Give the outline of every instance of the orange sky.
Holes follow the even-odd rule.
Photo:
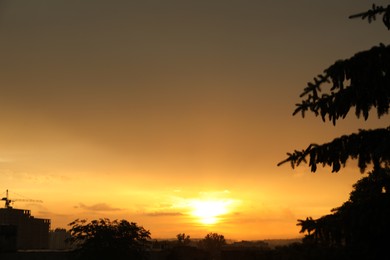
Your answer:
[[[52,219],[52,228],[63,227],[76,218],[124,218],[138,223],[151,231],[153,238],[166,238],[184,232],[192,237],[202,237],[209,232],[219,232],[232,239],[290,238],[299,236],[296,220],[307,216],[320,217],[347,200],[352,184],[361,177],[353,161],[339,174],[330,174],[330,169],[322,169],[312,175],[305,166],[292,171],[288,165],[277,167],[277,163],[285,158],[286,152],[306,147],[311,142],[325,142],[341,134],[355,132],[360,128],[387,126],[388,118],[378,122],[374,117],[364,122],[349,118],[335,127],[311,116],[304,119],[290,115],[306,83],[338,59],[345,58],[388,39],[386,29],[380,22],[369,25],[365,22],[346,19],[349,15],[370,8],[371,2],[363,0],[333,1],[238,1],[209,0],[205,1],[105,1],[101,0],[71,1],[0,1],[0,194],[9,188],[11,200],[21,198],[41,199],[43,203],[15,202],[14,207],[31,209],[34,216]],[[214,224],[203,224],[195,208],[205,202],[221,211]]]

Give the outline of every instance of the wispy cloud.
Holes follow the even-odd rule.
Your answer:
[[[153,213],[148,213],[145,215],[155,217],[172,216],[182,216],[183,214],[184,213],[176,212],[151,212]]]
[[[119,211],[123,209],[117,208],[111,207],[111,206],[105,203],[100,203],[94,204],[89,206],[82,203],[79,203],[79,206],[74,207],[76,208],[80,208],[85,210],[94,211]]]
[[[71,217],[74,215],[72,214],[59,214],[54,212],[48,211],[38,211],[37,213],[40,215],[44,216],[57,217],[55,218],[64,217]]]

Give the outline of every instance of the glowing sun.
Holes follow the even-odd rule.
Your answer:
[[[220,216],[225,214],[229,212],[228,207],[228,206],[231,202],[230,201],[216,200],[195,200],[191,205],[193,209],[192,214],[194,216],[203,224],[208,225],[216,224],[219,220]]]

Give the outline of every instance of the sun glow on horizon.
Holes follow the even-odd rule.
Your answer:
[[[230,212],[229,211],[228,207],[231,203],[231,201],[223,200],[196,200],[191,203],[191,207],[193,208],[192,215],[197,218],[199,222],[205,225],[213,225],[219,222],[221,216],[226,214]]]

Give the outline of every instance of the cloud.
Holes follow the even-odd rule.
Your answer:
[[[71,217],[74,215],[72,214],[59,214],[54,212],[48,211],[38,211],[40,212],[36,212],[40,215],[44,216],[57,217],[55,218],[62,217]]]
[[[184,213],[176,212],[155,212],[151,213],[148,213],[145,215],[155,217],[170,216],[182,216],[183,214]]]
[[[80,208],[85,210],[94,211],[119,211],[123,209],[117,208],[111,207],[111,206],[105,203],[99,203],[89,206],[86,205],[82,203],[79,203],[79,206],[74,207],[76,208]]]

